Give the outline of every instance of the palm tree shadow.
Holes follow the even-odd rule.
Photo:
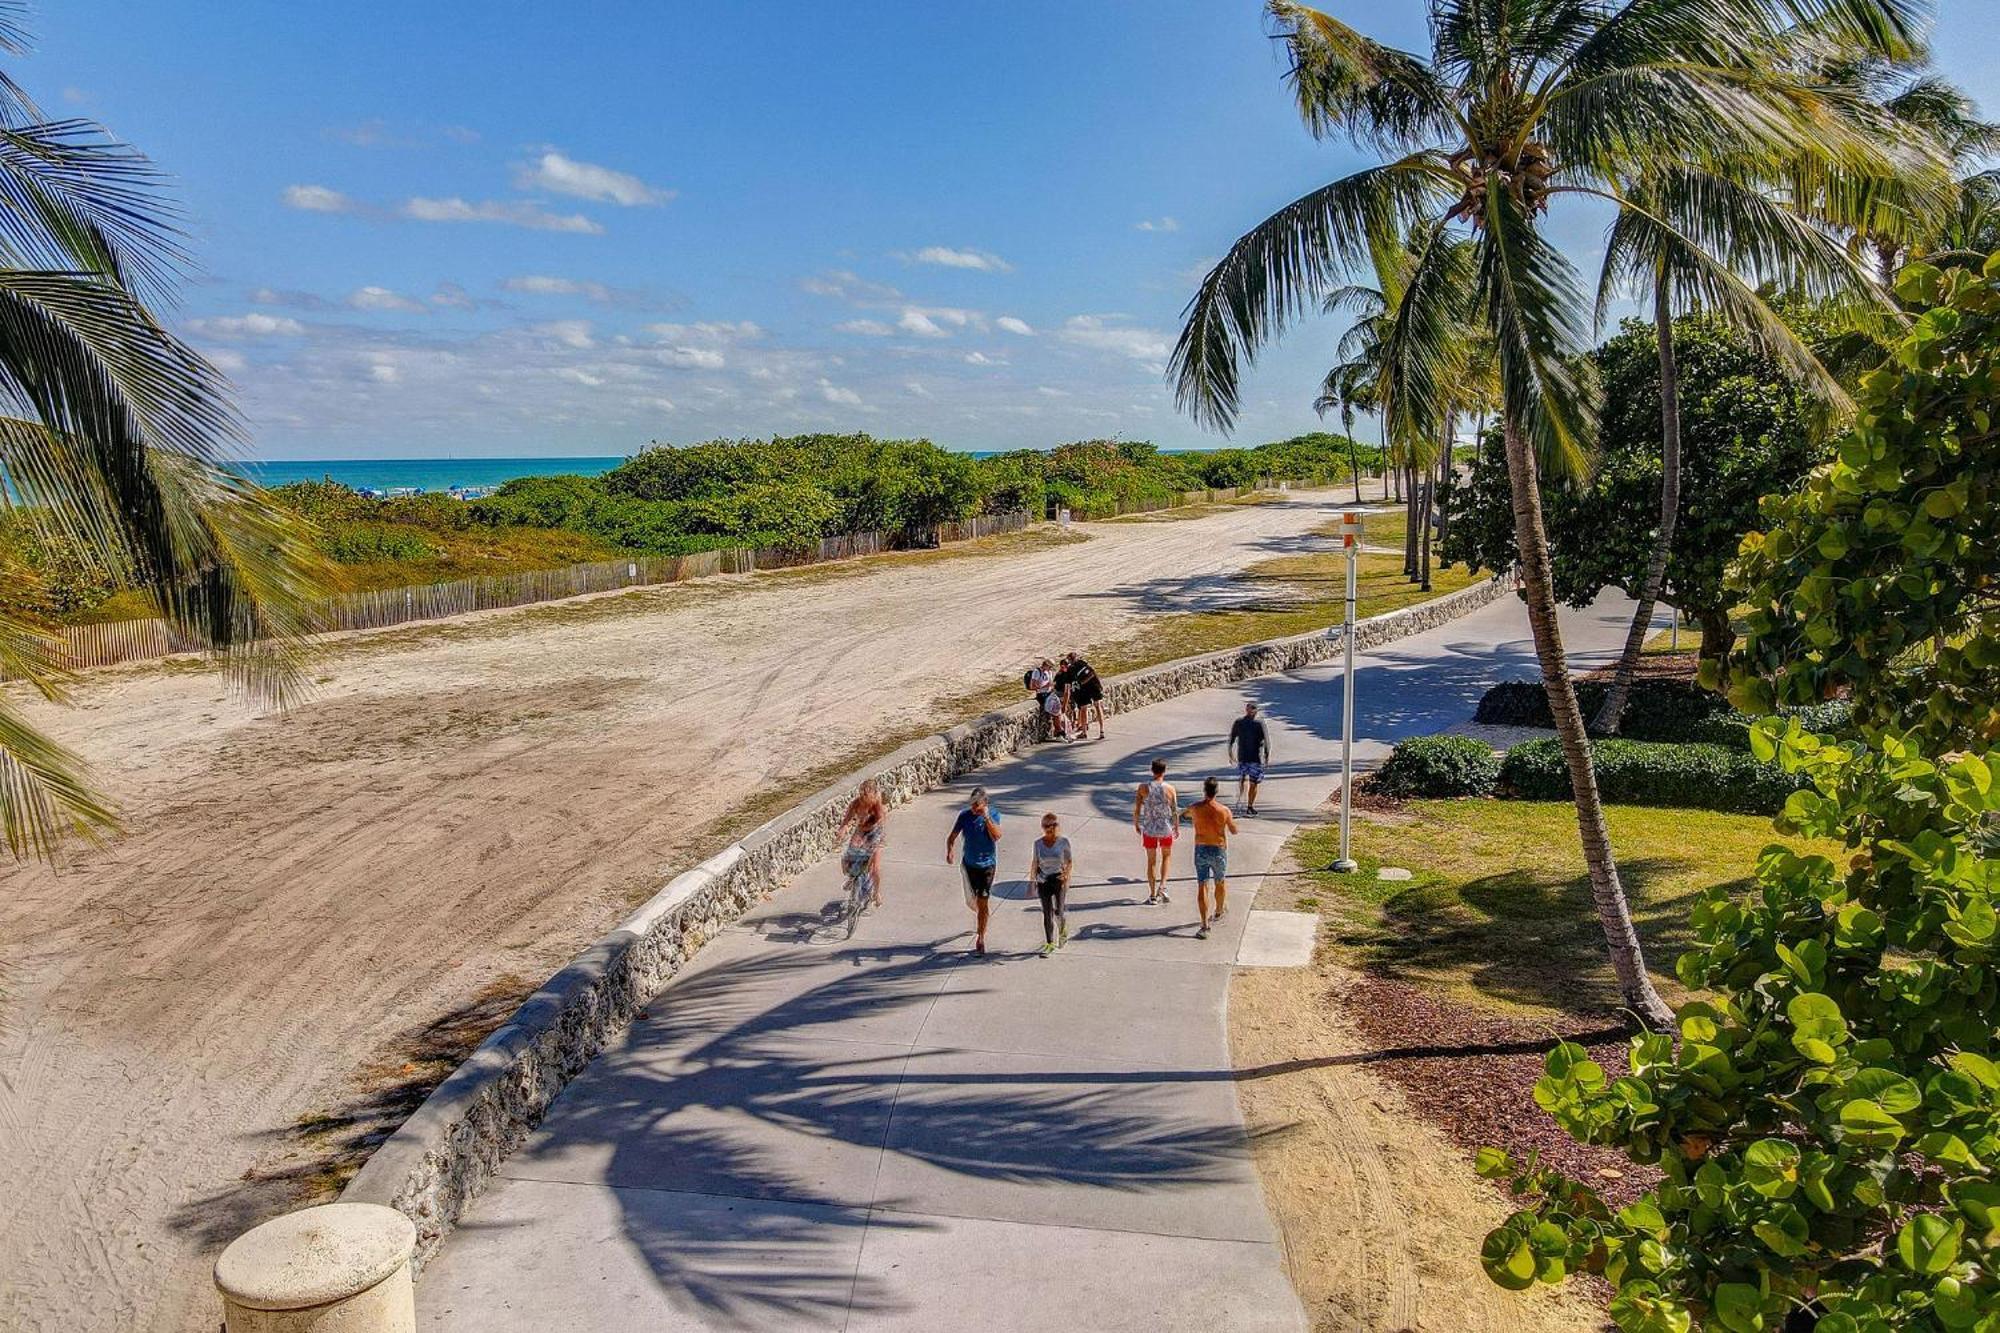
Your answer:
[[[1164,1084],[1228,1072],[960,1071],[945,1051],[915,1052],[908,1043],[960,957],[916,945],[867,948],[859,967],[845,949],[765,949],[683,979],[555,1105],[541,1131],[508,1165],[506,1174],[541,1179],[571,1160],[603,1161],[601,1180],[615,1188],[625,1234],[668,1299],[716,1326],[763,1328],[782,1320],[887,1314],[906,1307],[892,1280],[857,1269],[862,1229],[927,1230],[914,1201],[870,1198],[883,1154],[931,1171],[997,1184],[1079,1186],[1121,1194],[1190,1189],[1241,1176],[1249,1149],[1239,1123],[1178,1116],[1152,1096]]]
[[[1587,875],[1553,884],[1532,871],[1511,870],[1473,879],[1453,893],[1421,882],[1387,900],[1380,922],[1343,928],[1335,938],[1357,952],[1366,970],[1388,979],[1415,982],[1461,979],[1490,999],[1581,1014],[1615,1011],[1623,1001],[1605,962],[1603,940],[1593,907]],[[1661,971],[1658,979],[1671,981],[1671,962],[1692,939],[1686,915],[1698,889],[1670,891],[1664,887],[1686,864],[1673,858],[1645,858],[1619,863],[1647,956]],[[1734,893],[1748,887],[1745,881],[1727,886]]]

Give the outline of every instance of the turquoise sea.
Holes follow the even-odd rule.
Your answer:
[[[626,461],[622,456],[561,456],[557,457],[480,457],[409,459],[264,460],[244,463],[244,471],[260,485],[275,486],[293,482],[331,480],[353,488],[381,491],[408,489],[436,492],[462,488],[491,488],[520,477],[571,474],[597,476]],[[991,451],[972,451],[974,457],[988,456]]]
[[[600,475],[625,461],[619,456],[602,457],[482,457],[411,459],[352,459],[255,461],[245,464],[245,471],[257,482],[268,487],[299,481],[331,480],[358,489],[388,490],[396,488],[442,491],[453,488],[490,488],[519,477],[567,474]]]

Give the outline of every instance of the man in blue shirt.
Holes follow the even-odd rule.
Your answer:
[[[968,905],[972,907],[976,918],[975,954],[986,953],[985,938],[989,917],[990,899],[997,866],[997,842],[1001,835],[999,813],[990,809],[985,788],[976,786],[947,836],[945,854],[946,864],[952,863],[955,843],[962,837],[964,841],[963,867]]]

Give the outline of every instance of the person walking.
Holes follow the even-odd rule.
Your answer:
[[[860,849],[866,849],[865,868],[868,878],[868,906],[878,908],[882,905],[880,853],[886,828],[887,806],[877,782],[872,778],[864,781],[844,813],[836,837],[845,836],[852,830],[848,851],[843,854],[843,865]],[[850,872],[850,894],[853,889]]]
[[[975,914],[976,928],[974,954],[985,955],[991,896],[997,865],[997,843],[1001,835],[1000,814],[991,807],[984,786],[974,788],[947,837],[945,847],[945,863],[952,864],[955,845],[961,837],[964,841],[962,866],[968,905]]]
[[[1062,835],[1058,815],[1049,811],[1041,819],[1042,836],[1030,845],[1029,882],[1035,885],[1041,907],[1045,938],[1042,954],[1048,956],[1067,941],[1066,896],[1072,870],[1073,858],[1070,840]]]
[[[1151,765],[1151,780],[1138,785],[1132,818],[1135,830],[1140,835],[1146,854],[1149,893],[1147,905],[1170,902],[1165,885],[1170,872],[1171,851],[1181,814],[1176,789],[1165,781],[1167,766],[1163,759],[1155,759]]]
[[[1211,922],[1222,917],[1226,908],[1227,837],[1238,830],[1228,807],[1218,799],[1219,781],[1212,776],[1203,780],[1204,799],[1189,806],[1188,813],[1194,828],[1194,862],[1197,881],[1197,902],[1199,919],[1197,938],[1209,937]],[[1214,910],[1210,913],[1210,886],[1212,882]]]
[[[1237,804],[1245,809],[1248,815],[1255,816],[1258,789],[1264,777],[1264,766],[1269,756],[1269,740],[1267,726],[1258,716],[1258,704],[1248,701],[1241,717],[1234,721],[1229,732],[1228,753],[1236,764],[1238,777]],[[1244,801],[1247,784],[1247,807]]]

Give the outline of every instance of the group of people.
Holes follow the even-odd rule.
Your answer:
[[[1233,810],[1220,797],[1221,781],[1213,775],[1204,779],[1202,799],[1183,807],[1178,790],[1167,780],[1168,763],[1154,758],[1148,778],[1134,792],[1132,823],[1146,857],[1147,905],[1168,905],[1173,850],[1184,822],[1193,827],[1198,938],[1208,938],[1212,924],[1227,913],[1228,839],[1239,831]],[[984,787],[975,787],[945,838],[945,862],[960,859],[967,903],[975,919],[974,954],[985,955],[992,895],[998,870],[1002,822]],[[1049,956],[1069,941],[1066,907],[1075,862],[1074,851],[1056,812],[1042,814],[1039,835],[1028,848],[1026,875],[1039,900],[1045,941],[1040,952]],[[851,896],[880,905],[880,848],[887,807],[871,780],[849,806],[841,827],[849,839],[842,858]],[[1256,798],[1270,758],[1269,732],[1253,702],[1229,729],[1228,753],[1237,771],[1236,805],[1247,815],[1256,815]]]
[[[1103,684],[1097,673],[1079,653],[1071,652],[1063,655],[1059,661],[1046,658],[1023,674],[1023,686],[1036,696],[1040,710],[1049,720],[1051,734],[1072,741],[1088,738],[1090,715],[1094,714],[1100,740],[1104,738]]]

